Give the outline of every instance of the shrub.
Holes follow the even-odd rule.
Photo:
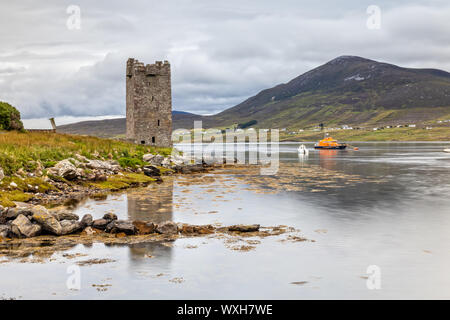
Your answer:
[[[237,127],[241,129],[244,129],[256,124],[257,124],[257,120],[251,120],[245,123],[239,124],[238,125]]]
[[[133,158],[123,157],[118,160],[118,161],[121,167],[124,168],[129,167],[134,168],[145,165],[143,164],[145,163],[141,160],[137,158]]]
[[[20,112],[15,108],[9,104],[5,102],[0,102],[0,130],[22,130],[24,129],[22,121],[20,119]]]

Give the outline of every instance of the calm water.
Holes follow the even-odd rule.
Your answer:
[[[316,241],[292,242],[286,240],[287,235],[260,239],[254,249],[246,252],[235,250],[222,239],[205,237],[178,239],[173,244],[159,243],[106,246],[102,244],[80,245],[64,252],[56,253],[45,263],[14,262],[0,263],[0,297],[74,299],[82,298],[193,299],[248,299],[375,298],[450,298],[450,155],[441,152],[449,144],[427,143],[359,143],[360,151],[311,152],[307,158],[299,158],[296,150],[298,143],[280,145],[281,168],[277,177],[263,178],[237,172],[224,175],[210,174],[204,179],[181,176],[169,178],[161,185],[109,196],[105,201],[85,200],[75,208],[77,214],[92,213],[96,218],[111,210],[122,218],[158,221],[171,220],[198,224],[209,223],[258,223],[264,226],[285,225],[300,229],[300,235]],[[81,267],[81,290],[67,290],[67,268],[76,262],[93,258],[109,258],[116,262]],[[368,290],[366,269],[371,265],[379,266],[381,289]],[[66,253],[86,255],[70,259],[63,257]],[[103,292],[93,285],[106,285]],[[291,282],[305,282],[297,286]],[[244,238],[237,244],[246,244]]]

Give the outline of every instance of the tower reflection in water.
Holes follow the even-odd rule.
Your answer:
[[[130,220],[138,220],[151,222],[159,224],[165,221],[172,220],[173,206],[173,180],[169,177],[160,184],[153,184],[146,188],[133,191],[127,194],[127,202],[128,216]],[[172,253],[172,248],[166,244],[159,242],[150,242],[146,243],[128,244],[129,252],[130,266],[132,269],[146,265],[152,266],[159,265],[156,267],[166,269],[170,264]]]
[[[163,222],[172,220],[173,206],[173,181],[171,178],[167,178],[162,184],[153,184],[146,188],[133,191],[127,194],[127,202],[128,216],[130,220],[137,220],[153,222],[153,223],[158,224]]]

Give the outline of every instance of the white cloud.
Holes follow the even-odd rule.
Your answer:
[[[280,1],[242,1],[232,0],[221,3],[207,0],[141,1],[77,1],[81,9],[81,30],[70,31],[66,27],[68,2],[58,1],[35,2],[25,0],[0,4],[0,99],[18,106],[24,118],[63,116],[87,117],[125,114],[125,65],[127,57],[135,57],[146,63],[168,59],[172,66],[174,109],[207,114],[215,113],[238,103],[261,90],[292,78],[342,54],[356,55],[410,67],[431,67],[450,70],[450,6],[444,1],[378,1],[382,15],[381,30],[367,30],[366,25],[366,8],[372,1],[323,2],[290,0]]]

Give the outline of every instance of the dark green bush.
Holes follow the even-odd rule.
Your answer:
[[[15,108],[9,104],[5,102],[0,102],[0,130],[24,130],[23,124],[21,120],[20,119],[20,112]]]
[[[141,160],[137,158],[133,158],[123,157],[119,159],[118,160],[118,161],[121,167],[124,168],[129,167],[134,168],[139,167],[144,165],[144,162]]]

